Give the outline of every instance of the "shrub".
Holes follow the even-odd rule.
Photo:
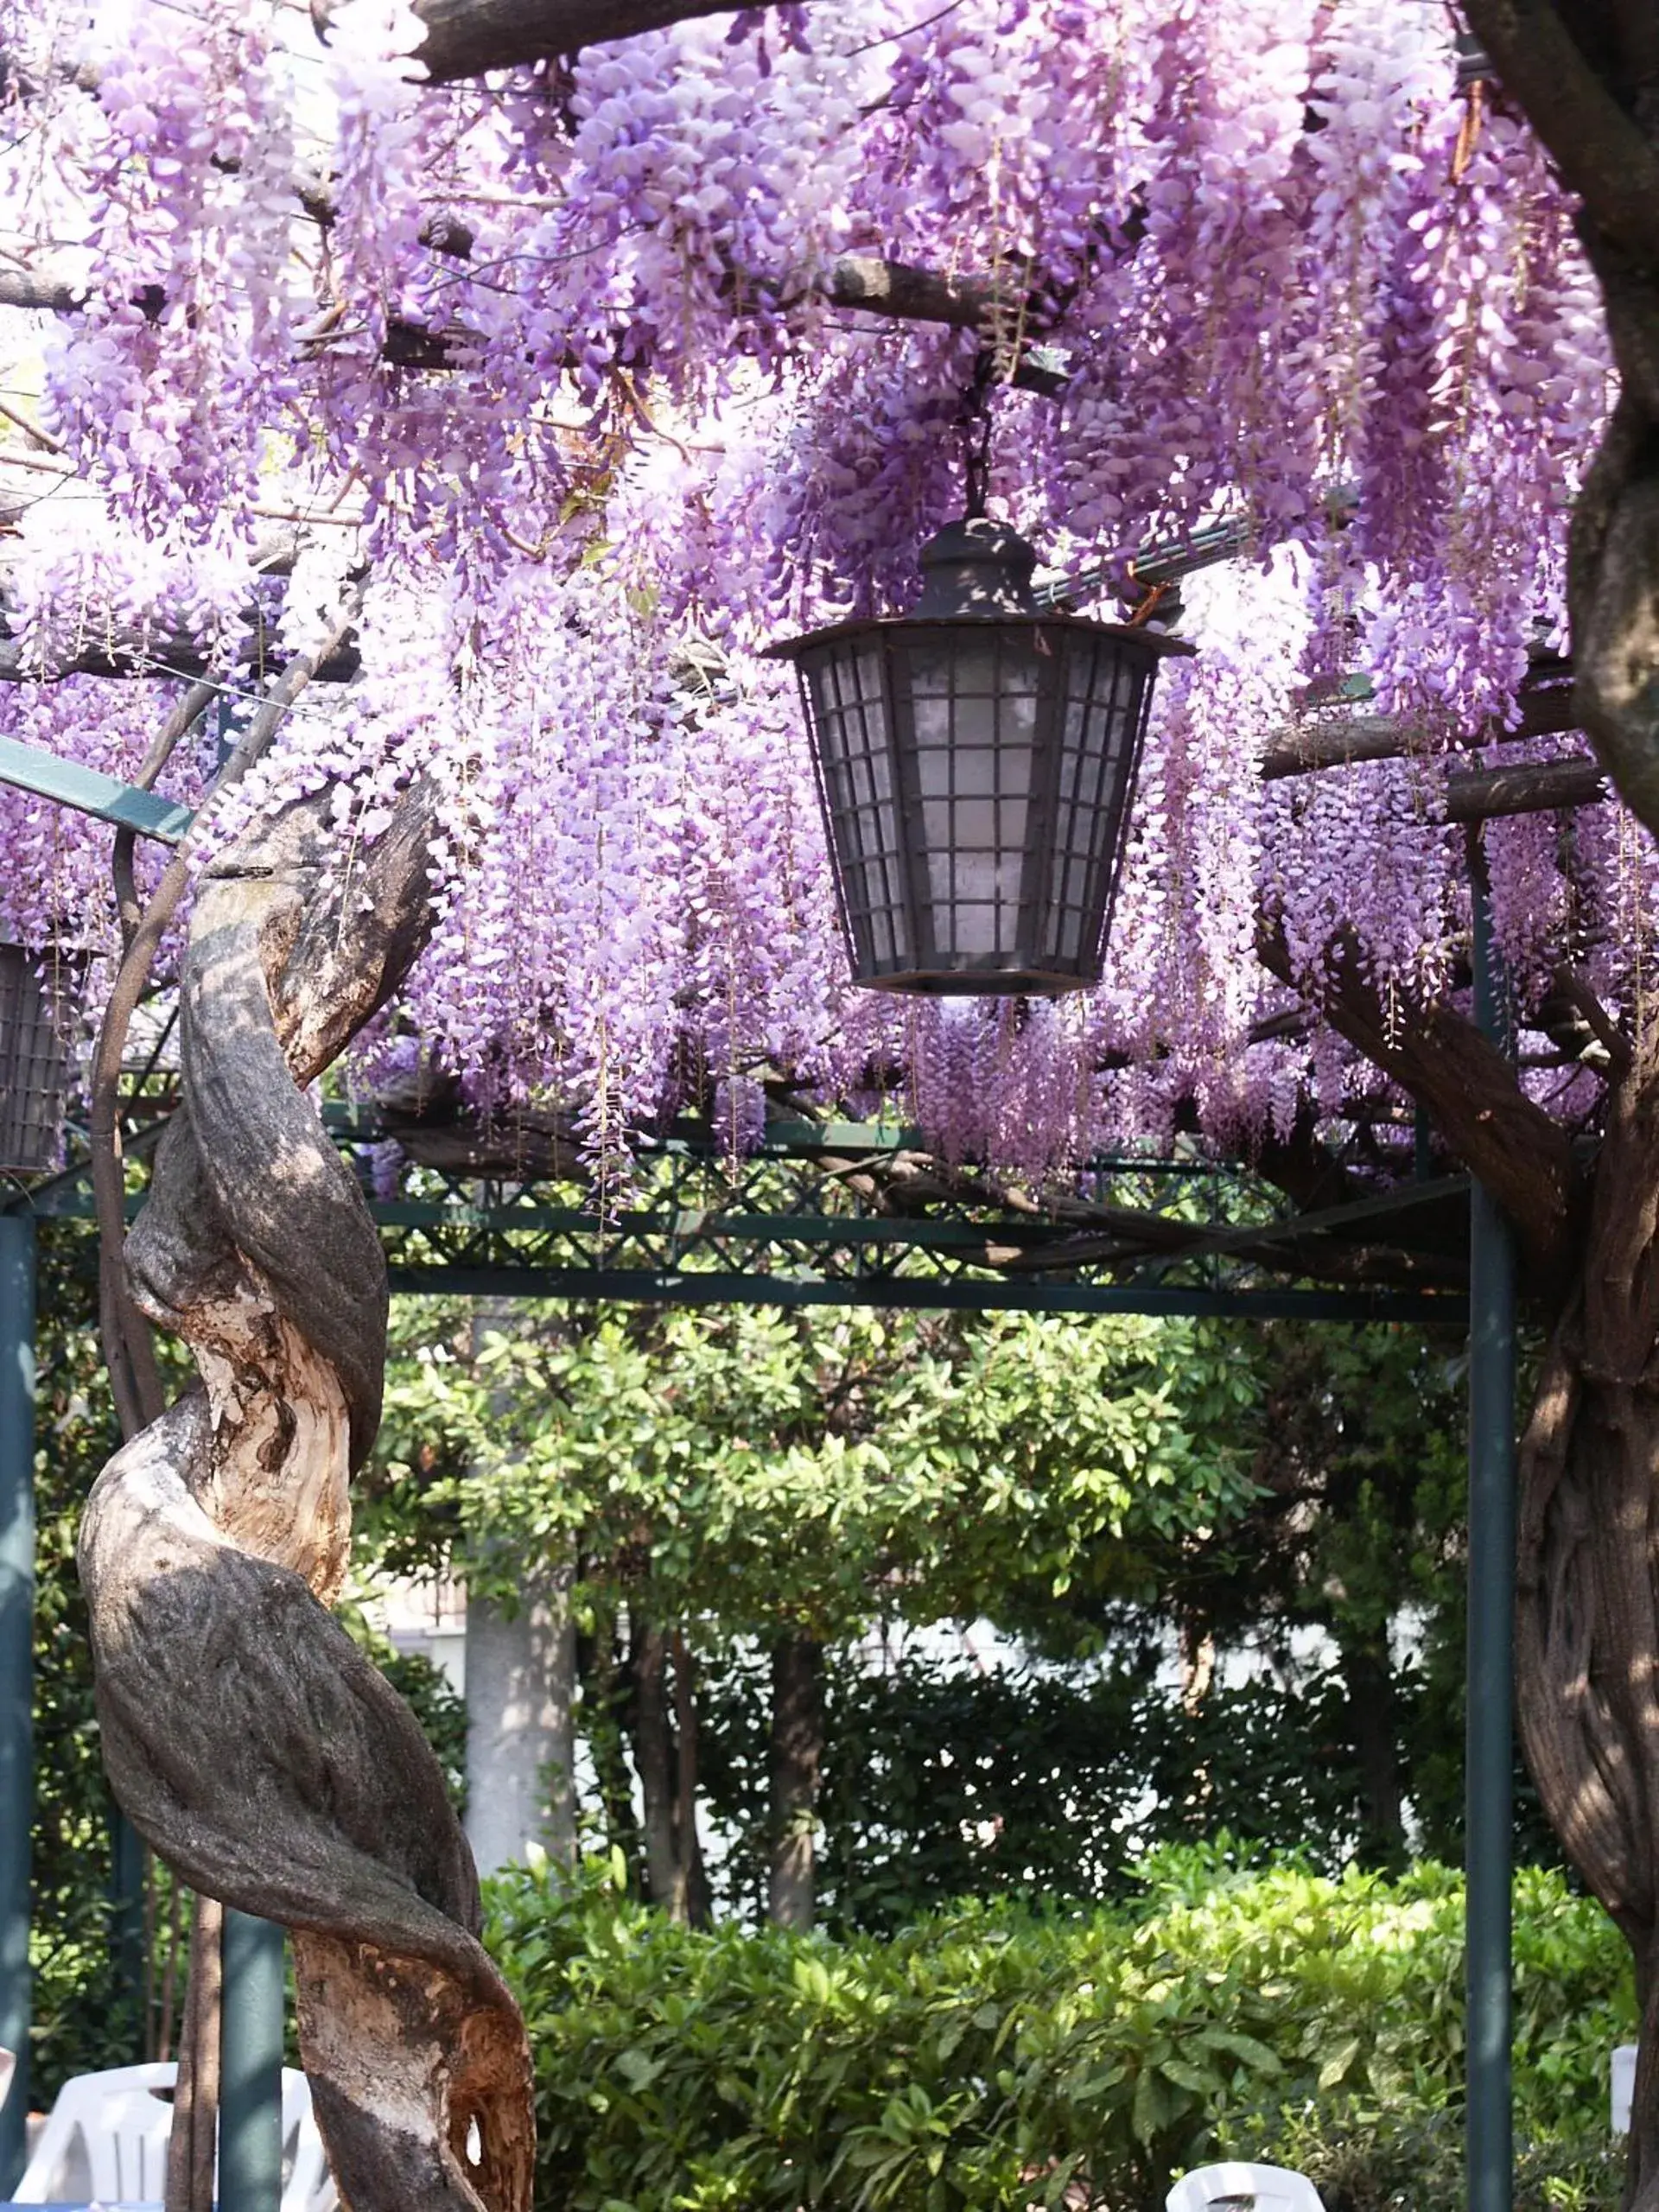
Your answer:
[[[1427,1866],[1394,1883],[1357,1873],[1332,1881],[1285,1865],[1219,1872],[1212,1854],[1160,1853],[1138,1907],[1059,1914],[1004,1903],[957,1906],[882,1940],[678,1929],[621,1898],[601,1867],[569,1885],[543,1869],[491,1885],[492,1944],[524,2004],[537,2074],[541,2203],[590,2212],[1018,2212],[1064,2205],[1132,2212],[1160,2206],[1171,2175],[1211,2155],[1249,2152],[1303,2164],[1330,2185],[1334,2212],[1437,2212],[1459,2194],[1458,2122],[1462,2062],[1461,1879]],[[1531,2205],[1580,2212],[1613,2202],[1601,2137],[1609,2046],[1629,2033],[1633,2011],[1625,1950],[1604,1916],[1553,1873],[1526,1870],[1516,1886],[1516,2094]]]
[[[1228,1827],[1267,1847],[1306,1853],[1330,1870],[1348,1863],[1366,1823],[1357,1764],[1340,1749],[1351,1700],[1338,1674],[1321,1675],[1294,1692],[1267,1681],[1215,1688],[1190,1713],[1159,1675],[1157,1648],[1126,1639],[1106,1662],[1085,1670],[999,1667],[986,1672],[911,1647],[878,1672],[845,1646],[825,1656],[826,1730],[819,1796],[818,1904],[824,1922],[838,1932],[888,1933],[924,1912],[964,1897],[1040,1893],[1077,1901],[1115,1899],[1134,1886],[1133,1867],[1150,1848]],[[699,1657],[699,1780],[713,1815],[736,1838],[714,1872],[722,1900],[736,1910],[765,1908],[772,1827],[769,1792],[770,1655],[739,1646]]]
[[[1423,2116],[1390,2117],[1347,2103],[1333,2110],[1290,2109],[1245,2120],[1228,2145],[1230,2151],[1288,2164],[1313,2178],[1328,2212],[1440,2212],[1464,2202],[1466,2186],[1461,2112],[1447,2107]],[[1518,2144],[1514,2177],[1513,2212],[1614,2212],[1621,2200],[1624,2159],[1623,2141],[1599,2129]]]

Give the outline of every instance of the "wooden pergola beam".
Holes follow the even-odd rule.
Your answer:
[[[9,632],[3,608],[0,606],[0,683],[49,683],[78,675],[123,679],[143,677],[193,681],[212,675],[226,683],[228,694],[238,696],[237,671],[272,673],[285,664],[267,637],[251,632],[232,652],[214,653],[192,632],[178,628],[160,634],[132,626],[103,634],[92,627],[69,651],[42,659],[36,646],[22,645]],[[332,654],[315,671],[316,681],[348,683],[360,669],[361,655],[353,643]]]
[[[1395,715],[1356,715],[1326,719],[1281,732],[1264,757],[1260,772],[1264,781],[1314,772],[1347,764],[1439,752],[1440,747],[1420,722]],[[1580,727],[1574,711],[1570,664],[1551,664],[1548,677],[1523,684],[1516,698],[1521,719],[1511,728],[1492,720],[1465,741],[1471,747],[1567,732]]]
[[[1523,763],[1456,773],[1447,778],[1445,816],[1448,822],[1469,823],[1497,817],[1599,804],[1613,795],[1601,764],[1590,755],[1577,755],[1563,760],[1541,763]]]

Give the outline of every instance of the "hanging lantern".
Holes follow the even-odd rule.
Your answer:
[[[929,995],[1059,993],[1097,982],[1156,666],[1160,658],[1195,649],[1145,629],[1039,613],[1031,590],[1034,551],[1010,528],[980,516],[947,526],[923,551],[924,592],[910,616],[840,624],[769,649],[798,667],[855,981],[869,988]]]
[[[79,956],[34,952],[15,944],[0,943],[0,1172],[40,1173],[58,1165],[67,1092],[73,1076],[73,1034],[79,1020],[85,963]]]

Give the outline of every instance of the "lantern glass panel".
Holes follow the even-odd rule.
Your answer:
[[[1122,652],[1116,641],[1080,629],[1061,633],[1062,704],[1054,827],[1041,949],[1046,957],[1060,963],[1096,961],[1121,855],[1135,754],[1138,749],[1149,671],[1149,657]]]
[[[1027,890],[1039,670],[1032,627],[919,626],[909,638],[891,632],[896,696],[909,704],[929,912],[921,928],[938,963],[975,961],[993,963],[1016,956]]]
[[[66,1092],[73,1075],[73,1033],[77,1024],[86,963],[81,955],[31,951],[13,944],[0,944],[0,1167],[13,1173],[37,1173],[55,1166],[60,1154]]]
[[[820,769],[833,830],[845,918],[861,959],[884,973],[911,963],[899,819],[895,797],[883,654],[878,639],[868,636],[839,639],[803,657],[802,668],[810,690]]]

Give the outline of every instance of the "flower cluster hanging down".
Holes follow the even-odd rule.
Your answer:
[[[1560,641],[1565,516],[1608,404],[1608,362],[1568,204],[1520,121],[1465,86],[1440,0],[1135,0],[1108,9],[1070,0],[863,0],[714,16],[453,85],[423,81],[421,21],[398,0],[346,0],[321,43],[302,12],[257,0],[112,0],[91,14],[21,0],[0,10],[7,82],[0,247],[67,289],[58,313],[9,315],[1,334],[36,439],[1,423],[0,479],[16,513],[4,613],[25,681],[0,686],[0,728],[120,774],[134,767],[175,691],[165,680],[56,674],[99,635],[138,655],[192,635],[235,696],[325,620],[349,572],[368,571],[355,682],[313,687],[214,836],[291,791],[334,784],[344,866],[417,772],[446,796],[435,941],[375,1042],[454,1071],[485,1107],[553,1102],[606,1150],[696,1103],[746,1143],[774,1094],[920,1119],[944,1150],[1043,1171],[1192,1124],[1228,1147],[1287,1131],[1297,1116],[1399,1117],[1400,1103],[1319,1018],[1331,947],[1352,943],[1389,1007],[1466,988],[1469,896],[1465,839],[1446,825],[1445,776],[1511,726],[1532,657]],[[1101,988],[1055,1003],[899,1006],[850,988],[798,705],[761,645],[810,621],[905,606],[925,536],[962,509],[965,442],[988,409],[992,500],[1105,615],[1133,550],[1231,520],[1250,533],[1245,555],[1186,585],[1184,626],[1201,657],[1165,675]],[[1484,838],[1497,931],[1525,1020],[1567,956],[1616,1008],[1638,988],[1656,885],[1647,842],[1608,806],[1491,823]],[[0,795],[0,928],[27,941],[112,942],[100,836],[10,791]],[[1357,679],[1411,734],[1401,757],[1262,781],[1262,760]],[[980,302],[976,329],[859,309],[845,257],[925,271]],[[1526,1078],[1567,1116],[1592,1110],[1595,1083],[1569,1059]],[[214,760],[207,739],[174,761],[168,788],[192,798]],[[1256,959],[1264,930],[1283,943],[1300,995]],[[262,547],[286,529],[298,556],[256,578]],[[1583,749],[1550,737],[1503,758]]]

